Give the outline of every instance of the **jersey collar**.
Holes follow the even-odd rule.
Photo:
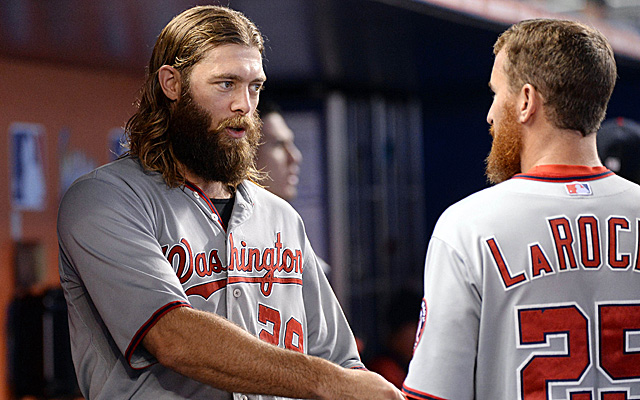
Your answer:
[[[245,180],[236,187],[236,193],[234,207],[231,218],[228,225],[238,225],[250,217],[253,208],[255,204],[254,200],[257,186],[251,181]],[[206,195],[204,191],[195,184],[191,182],[187,181],[183,188],[189,190],[196,195],[196,202],[206,213],[209,217],[220,225],[225,232],[230,228],[225,225],[221,217],[211,199]],[[238,205],[237,211],[235,205]]]
[[[202,199],[205,203],[208,209],[211,213],[211,218],[218,223],[226,233],[227,228],[224,223],[222,218],[211,200],[205,193],[202,189],[195,184],[189,181],[185,182],[185,188],[189,189],[193,192],[198,194],[197,199]]]
[[[615,174],[604,166],[592,167],[577,165],[564,165],[552,164],[550,165],[541,165],[533,167],[525,173],[516,174],[512,179],[520,179],[551,182],[572,182],[577,180],[582,181],[589,181],[601,179]]]

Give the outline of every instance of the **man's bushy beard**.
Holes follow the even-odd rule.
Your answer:
[[[168,137],[177,160],[193,173],[206,181],[218,181],[235,188],[239,183],[248,178],[255,169],[255,157],[260,135],[261,122],[256,112],[251,115],[238,116],[221,121],[216,129],[211,129],[212,121],[211,114],[194,102],[189,92],[186,92],[177,104],[169,123],[168,132]],[[230,136],[224,132],[226,127],[242,127],[245,131],[244,137],[238,139]]]
[[[503,119],[498,123],[494,123],[490,128],[491,135],[493,138],[492,147],[489,155],[486,160],[486,174],[490,183],[495,184],[500,183],[509,179],[521,172],[521,159],[520,159],[522,144],[522,129],[516,118],[515,104],[507,101],[503,107],[502,113]]]

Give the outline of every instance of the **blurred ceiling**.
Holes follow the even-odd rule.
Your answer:
[[[438,81],[455,82],[463,86],[467,79],[487,78],[492,64],[491,46],[497,35],[508,24],[533,14],[542,15],[552,7],[566,6],[560,12],[583,13],[592,2],[574,0],[546,1],[460,0],[226,0],[222,3],[244,12],[261,30],[267,39],[265,67],[270,81],[290,85],[319,82],[323,85],[372,86],[393,90],[420,91]],[[194,5],[219,3],[215,1],[181,0],[1,0],[0,5],[0,57],[43,61],[78,67],[114,69],[142,75],[158,33],[173,16]],[[605,34],[622,35],[622,41],[614,46],[621,55],[633,61],[640,60],[640,34],[608,23]],[[635,15],[630,10],[640,10],[637,0],[634,5],[615,8],[605,5],[607,10],[627,10],[623,15]],[[631,35],[631,44],[627,45],[626,35]],[[633,24],[633,20],[626,20],[623,24]],[[488,57],[475,57],[480,53]]]

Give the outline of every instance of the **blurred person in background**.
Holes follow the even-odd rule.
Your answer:
[[[605,166],[619,175],[640,185],[640,123],[634,121],[627,118],[620,117],[608,120],[603,123],[598,133],[598,153]]]
[[[259,113],[263,124],[261,142],[257,150],[256,167],[262,172],[266,173],[266,177],[260,182],[267,190],[290,203],[298,197],[298,188],[300,168],[303,157],[301,152],[295,144],[295,135],[283,117],[281,108],[273,101],[264,101],[259,108]],[[319,256],[317,257],[323,271],[329,277],[331,266]]]
[[[268,177],[262,182],[267,190],[289,202],[293,201],[297,197],[300,167],[303,158],[300,151],[294,143],[295,137],[294,133],[287,124],[278,105],[268,101],[262,103],[258,109],[263,123],[261,143],[257,151],[256,165],[258,169],[267,173]]]

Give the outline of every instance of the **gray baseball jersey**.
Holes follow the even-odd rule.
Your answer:
[[[97,169],[76,181],[63,198],[58,217],[60,256],[59,272],[68,305],[73,359],[83,396],[92,399],[271,399],[275,397],[226,393],[199,383],[162,366],[140,345],[144,335],[157,320],[171,309],[186,306],[219,314],[266,341],[282,347],[321,357],[347,368],[362,368],[353,335],[305,234],[302,220],[289,204],[250,182],[244,182],[238,188],[229,227],[224,226],[210,200],[196,186],[170,189],[158,173],[144,172],[136,159],[126,158]],[[217,343],[201,343],[204,349]]]
[[[415,349],[403,390],[411,399],[540,400],[623,400],[640,398],[640,262],[639,257],[640,187],[602,167],[554,166],[539,167],[470,196],[447,209],[438,221],[429,244],[425,264],[423,305]]]

